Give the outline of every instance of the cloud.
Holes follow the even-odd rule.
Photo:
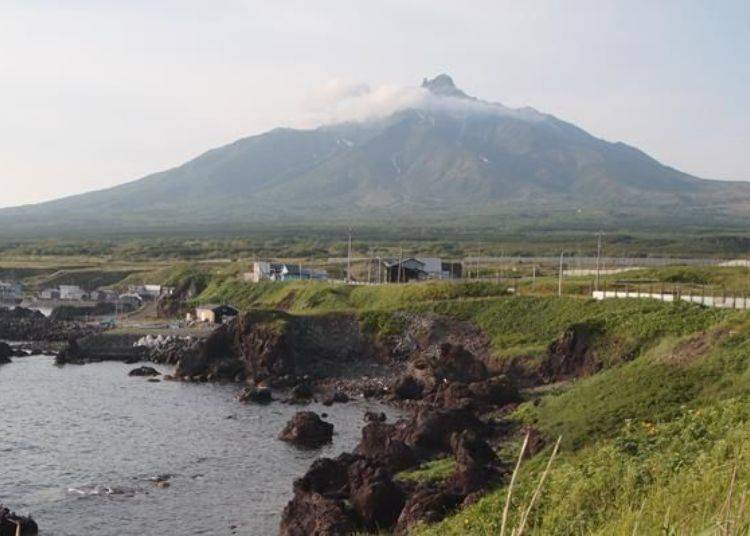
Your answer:
[[[422,87],[410,86],[382,85],[373,89],[368,84],[359,82],[349,82],[335,79],[309,92],[306,105],[309,114],[306,123],[310,125],[321,125],[348,122],[360,122],[381,119],[401,110],[410,109],[451,113],[458,116],[475,115],[488,115],[512,116],[526,120],[539,120],[545,116],[529,108],[515,110],[498,103],[492,103],[476,99],[437,95]]]

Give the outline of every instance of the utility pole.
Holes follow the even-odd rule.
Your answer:
[[[532,267],[532,288],[536,287],[535,286],[536,272],[536,264],[533,264]]]
[[[378,263],[378,284],[380,284],[382,283],[381,272],[381,267],[382,263],[381,258],[380,256],[377,257]]]
[[[565,250],[561,251],[559,266],[559,270],[558,291],[558,296],[562,296],[562,292],[563,272],[563,263],[564,251]]]
[[[400,250],[398,267],[397,276],[397,284],[401,284],[402,271],[403,267],[402,262],[403,264],[403,248],[401,245]]]
[[[348,233],[348,239],[347,262],[347,283],[351,283],[351,264],[352,242],[352,231],[350,226]]]
[[[602,245],[602,231],[597,232],[597,245],[596,268],[595,291],[599,291],[600,277],[600,260]]]

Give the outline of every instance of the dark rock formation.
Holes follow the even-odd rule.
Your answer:
[[[157,370],[152,367],[146,366],[143,366],[133,369],[129,372],[129,376],[136,376],[140,377],[147,376],[157,376],[160,374]]]
[[[0,307],[0,339],[15,341],[66,341],[72,336],[79,337],[96,332],[96,328],[82,325],[72,322],[56,321],[50,320],[38,311],[19,307],[11,309]]]
[[[454,510],[461,504],[463,497],[437,484],[422,484],[408,499],[399,516],[395,530],[395,534],[406,535],[412,527],[421,522],[435,523],[441,520]]]
[[[266,388],[251,386],[246,388],[237,395],[237,399],[241,402],[251,402],[261,404],[268,404],[273,401],[271,389]]]
[[[393,392],[398,398],[403,399],[417,400],[422,398],[424,389],[424,384],[410,375],[401,375],[394,383],[392,387]]]
[[[0,536],[32,536],[38,535],[38,527],[35,521],[30,517],[26,517],[18,515],[12,512],[7,508],[0,504]]]
[[[577,324],[567,329],[557,340],[552,343],[548,349],[547,355],[540,367],[540,375],[545,382],[552,382],[570,378],[587,376],[598,372],[602,366],[602,362],[591,350],[591,342],[598,332],[598,327],[584,324]]]
[[[148,349],[144,347],[134,346],[141,336],[134,334],[98,333],[82,337],[71,336],[66,347],[55,357],[57,365],[72,364],[80,364],[92,362],[111,361],[119,361],[130,363],[146,360],[148,356]]]
[[[296,493],[294,498],[285,506],[279,531],[280,536],[309,536],[313,535],[328,536],[345,536],[356,532],[356,525],[352,515],[348,511],[344,501],[329,499],[318,493],[312,492]]]
[[[12,347],[6,343],[0,341],[0,365],[12,363],[10,358],[14,355],[14,351]]]
[[[454,472],[449,478],[446,484],[450,487],[452,491],[464,497],[475,492],[485,489],[489,483],[498,478],[499,474],[496,464],[498,459],[488,443],[469,430],[452,435],[451,444],[456,463],[456,468]]]
[[[239,358],[235,338],[234,326],[222,325],[212,332],[210,336],[204,340],[197,341],[182,351],[176,364],[175,377],[188,380],[203,380],[240,381],[244,380],[247,374],[246,364]]]
[[[380,412],[366,411],[363,416],[363,420],[366,422],[377,422],[381,423],[386,421],[387,418],[384,412]]]
[[[349,402],[350,398],[347,394],[341,391],[335,389],[326,395],[322,402],[326,406],[330,406],[336,403],[344,403]]]
[[[377,531],[387,529],[394,525],[404,505],[404,496],[402,491],[393,481],[388,471],[383,468],[381,464],[366,458],[353,462],[348,469],[349,493],[349,502],[363,524],[363,528],[368,531]]]
[[[287,400],[288,403],[299,404],[304,404],[310,402],[313,398],[313,389],[309,382],[303,381],[293,387]]]
[[[403,432],[398,425],[376,421],[368,423],[362,430],[362,438],[355,449],[355,453],[375,459],[395,473],[417,465],[419,460],[414,450],[401,439]]]
[[[408,445],[419,449],[428,455],[446,452],[451,452],[451,438],[454,433],[468,430],[479,433],[486,427],[471,410],[463,409],[441,409],[421,408],[405,427],[404,442]]]
[[[280,440],[288,442],[304,448],[317,448],[327,443],[331,442],[333,433],[333,425],[324,421],[314,412],[307,411],[296,413],[278,436]]]

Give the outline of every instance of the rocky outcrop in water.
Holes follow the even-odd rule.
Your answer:
[[[273,400],[271,389],[253,386],[249,386],[242,390],[236,397],[239,402],[250,402],[260,404],[270,404]]]
[[[30,517],[26,517],[15,514],[6,507],[0,504],[0,536],[36,536],[38,533],[38,527],[36,522]]]
[[[281,432],[278,437],[280,440],[291,443],[297,446],[305,448],[317,448],[325,444],[330,443],[332,439],[334,426],[322,420],[316,413],[309,411],[297,412]]]
[[[6,343],[0,341],[0,365],[7,364],[11,363],[11,358],[14,354],[13,348]]]
[[[160,374],[157,370],[152,367],[146,366],[142,366],[131,370],[128,375],[134,377],[150,377],[157,376]]]

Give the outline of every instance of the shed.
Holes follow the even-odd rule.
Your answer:
[[[237,316],[240,313],[238,309],[229,305],[220,305],[210,304],[208,305],[198,306],[195,311],[197,320],[203,322],[214,324],[219,324],[230,318]]]

